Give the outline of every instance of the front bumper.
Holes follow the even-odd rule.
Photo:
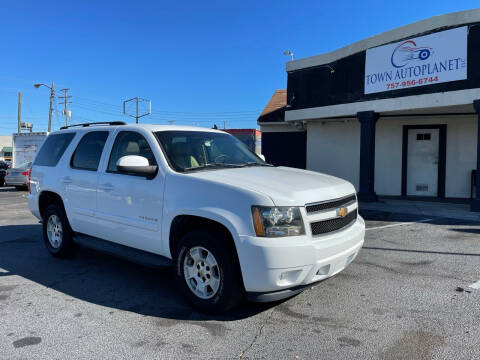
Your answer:
[[[276,238],[263,238],[248,236],[241,236],[241,244],[238,248],[240,262],[244,284],[250,299],[258,301],[271,301],[291,296],[301,291],[310,284],[326,279],[340,272],[354,260],[363,244],[365,233],[365,222],[359,215],[357,220],[347,228],[340,231],[323,236],[313,237],[309,235],[292,237]]]

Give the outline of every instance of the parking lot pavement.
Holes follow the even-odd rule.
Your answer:
[[[27,210],[25,192],[0,191],[0,358],[277,358],[288,359],[333,358],[382,359],[479,358],[480,318],[480,291],[468,286],[480,280],[480,224],[462,220],[434,219],[370,212],[365,214],[368,228],[365,245],[356,260],[343,272],[284,302],[264,305],[249,304],[230,314],[214,317],[193,312],[174,291],[169,270],[152,270],[82,248],[73,260],[53,259],[44,248],[41,237],[41,226]]]

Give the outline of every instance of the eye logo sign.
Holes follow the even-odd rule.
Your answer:
[[[401,68],[405,66],[412,61],[418,60],[423,61],[429,58],[432,53],[433,53],[433,49],[429,47],[418,47],[415,41],[411,40],[407,40],[396,47],[392,53],[391,58],[391,64],[396,68]]]

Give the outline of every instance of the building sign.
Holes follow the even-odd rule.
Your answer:
[[[467,75],[467,26],[406,40],[366,50],[364,89],[365,94],[381,92],[400,89],[466,79]]]

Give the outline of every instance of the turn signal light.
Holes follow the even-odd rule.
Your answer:
[[[254,207],[253,210],[253,219],[255,231],[257,236],[265,236],[264,230],[262,225],[262,221],[259,210],[257,207]]]

